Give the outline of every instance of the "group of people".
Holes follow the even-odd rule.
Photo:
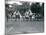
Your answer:
[[[19,19],[20,21],[26,20],[26,21],[33,20],[35,19],[35,14],[34,13],[32,13],[30,9],[24,13],[24,16],[21,15],[19,11],[16,11],[13,13],[13,15],[11,14],[8,15],[9,17],[14,18],[17,21]],[[7,20],[8,20],[8,17]],[[11,15],[12,15],[12,16]]]

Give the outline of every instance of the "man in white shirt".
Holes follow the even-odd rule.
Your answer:
[[[20,19],[20,14],[18,10],[15,15],[16,15],[16,18],[17,20]]]
[[[25,16],[25,17],[28,22],[29,18],[29,13],[30,12],[26,11]]]
[[[33,13],[32,12],[29,8],[29,15],[30,21],[32,18]]]

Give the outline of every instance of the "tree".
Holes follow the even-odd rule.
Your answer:
[[[40,7],[40,3],[32,3],[32,6],[31,4],[30,8],[33,13],[39,14],[43,16],[44,16],[44,4],[43,2],[41,6]]]
[[[39,3],[32,3],[32,4],[30,8],[33,13],[40,13],[41,7]]]

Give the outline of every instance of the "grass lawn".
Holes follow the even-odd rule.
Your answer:
[[[19,21],[15,21],[11,20],[13,21],[10,20],[9,21],[5,23],[5,27],[6,31],[5,33],[7,34],[20,33],[39,33],[44,31],[44,21],[21,21],[23,22]]]

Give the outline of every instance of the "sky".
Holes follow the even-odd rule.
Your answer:
[[[21,0],[5,0],[6,2],[5,3],[11,4],[15,3],[19,5],[23,5],[21,4],[23,3],[19,2]],[[30,6],[32,4],[30,1]],[[40,5],[42,4],[41,2]],[[33,3],[35,3],[34,1]],[[25,1],[24,0],[24,2],[25,2]]]
[[[23,5],[21,4],[23,3],[15,0],[6,0],[5,4],[6,3],[10,4],[17,3],[19,5]],[[31,6],[31,3],[30,4]]]
[[[21,1],[19,0],[4,0],[7,1]]]

